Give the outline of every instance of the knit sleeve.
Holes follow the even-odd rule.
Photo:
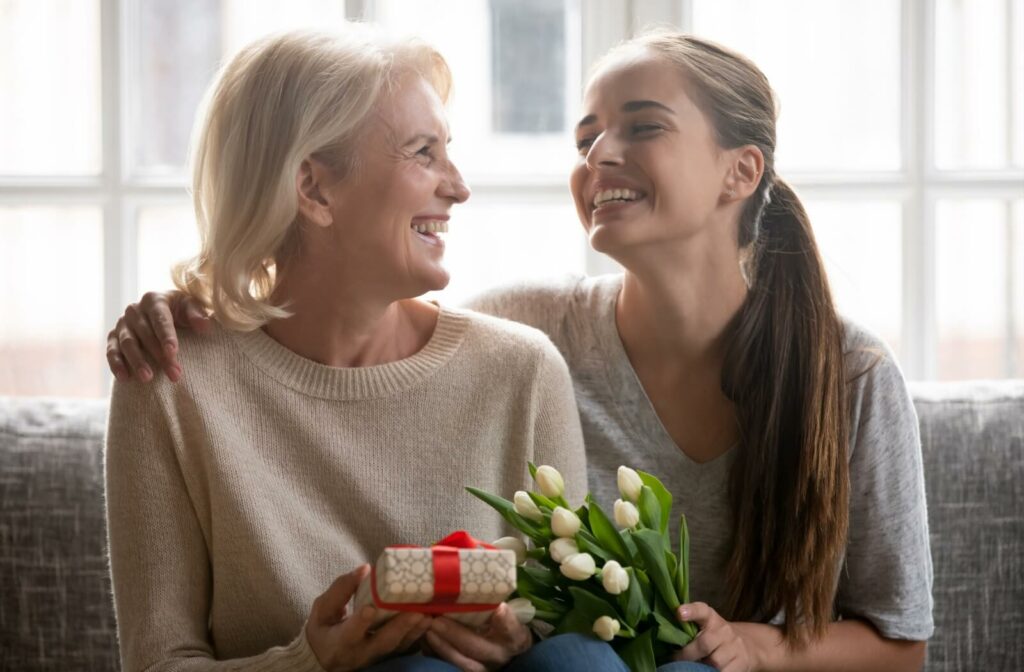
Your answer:
[[[574,505],[581,503],[587,491],[586,461],[581,426],[571,379],[565,362],[555,347],[545,339],[541,345],[541,354],[535,383],[536,389],[534,400],[534,463],[554,466],[562,473],[566,487],[566,498]]]
[[[105,453],[105,467],[109,553],[122,668],[127,672],[138,670],[290,670],[323,672],[302,630],[291,643],[242,660],[216,661],[208,627],[213,582],[206,541],[176,453],[177,429],[160,402],[161,380],[150,384],[115,382],[110,407]]]

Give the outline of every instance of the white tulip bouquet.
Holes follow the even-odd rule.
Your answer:
[[[518,552],[516,603],[518,611],[533,611],[533,618],[548,624],[555,634],[574,632],[595,635],[610,643],[633,672],[653,672],[659,664],[669,661],[674,650],[689,643],[698,634],[694,623],[678,621],[676,612],[680,604],[689,602],[689,540],[685,516],[679,516],[679,555],[672,552],[668,531],[672,497],[657,477],[622,466],[618,469],[618,488],[623,497],[615,502],[612,520],[588,494],[584,504],[574,511],[564,497],[564,479],[554,467],[528,465],[540,492],[516,491],[513,502],[475,488],[466,489],[497,511],[534,544],[529,551],[521,540],[507,537],[495,543]]]

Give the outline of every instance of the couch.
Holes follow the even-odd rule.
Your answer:
[[[117,670],[116,637],[105,554],[102,453],[106,403],[97,401],[0,398],[0,670]],[[912,393],[920,420],[934,568],[934,611],[936,631],[929,645],[928,672],[967,670],[1010,672],[1024,670],[1024,380],[912,385]]]

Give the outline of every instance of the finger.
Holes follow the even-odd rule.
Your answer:
[[[366,651],[374,658],[381,657],[398,650],[402,643],[410,633],[420,628],[425,620],[429,628],[429,619],[420,613],[403,613],[393,618],[371,636]]]
[[[724,622],[718,612],[704,602],[695,602],[682,605],[677,611],[677,618],[681,621],[689,621],[697,624],[701,630],[711,627],[718,623]]]
[[[131,374],[126,363],[121,356],[116,331],[112,330],[107,336],[106,353],[109,368],[117,380],[124,382],[131,378]]]
[[[416,626],[408,632],[396,649],[398,651],[403,651],[407,650],[423,637],[430,627],[432,618],[426,617]]]
[[[178,342],[170,308],[165,297],[161,294],[154,292],[148,292],[143,297],[140,303],[141,310],[148,320],[161,347],[161,357],[165,364],[172,364],[177,365],[176,356],[178,349]]]
[[[317,624],[326,624],[335,623],[344,612],[345,607],[357,589],[359,584],[369,574],[369,565],[364,564],[350,572],[335,579],[325,592],[315,599],[311,611],[311,617]]]
[[[175,323],[179,326],[191,328],[199,333],[208,333],[211,325],[209,317],[200,302],[187,295],[180,293],[171,294],[171,300],[176,302],[177,313],[175,317]]]
[[[527,649],[532,639],[528,628],[517,619],[515,614],[508,607],[506,603],[501,603],[492,615],[489,624],[488,633],[494,641],[506,644],[506,651],[512,656],[517,655]]]
[[[126,324],[119,320],[119,326],[117,335],[119,348],[123,357],[127,362],[131,370],[138,379],[144,382],[151,380],[153,376],[152,372],[140,348],[136,338],[132,331]]]
[[[504,659],[512,656],[503,656],[504,645],[511,649],[508,642],[499,642],[488,638],[447,617],[441,617],[434,620],[429,631],[441,638],[468,658],[481,662],[499,664],[506,662]]]
[[[681,660],[692,661],[699,661],[712,655],[722,643],[722,632],[719,630],[702,630],[692,642],[683,648]]]
[[[149,358],[155,362],[160,362],[163,358],[163,353],[161,345],[147,317],[141,309],[134,304],[127,306],[124,316],[127,327],[131,330]]]
[[[425,635],[426,640],[430,645],[436,655],[440,658],[454,665],[464,672],[487,672],[484,665],[467,657],[457,650],[454,646],[444,639],[431,628]],[[434,619],[435,622],[442,619]]]

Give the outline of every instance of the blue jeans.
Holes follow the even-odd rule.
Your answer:
[[[550,638],[535,645],[528,651],[514,659],[504,668],[505,672],[630,672],[609,644],[592,637],[576,634],[568,634]],[[404,656],[382,662],[364,670],[364,672],[458,672],[458,668],[437,659],[423,656]],[[699,663],[687,662],[671,662],[658,667],[658,672],[714,672],[714,668]]]
[[[617,655],[610,645],[593,637],[576,634],[556,636],[534,645],[531,649],[512,661],[503,669],[507,672],[629,672],[628,668]],[[685,662],[671,662],[658,667],[658,672],[714,672],[714,668],[699,663]]]

